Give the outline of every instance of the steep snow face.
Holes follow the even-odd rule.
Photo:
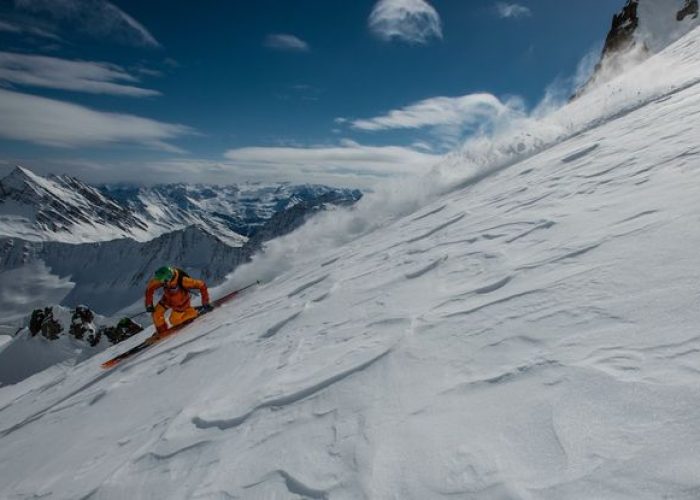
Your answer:
[[[0,391],[0,496],[11,498],[152,498],[487,499],[693,499],[700,490],[700,423],[695,415],[700,404],[700,311],[697,307],[700,267],[698,213],[700,206],[700,146],[696,137],[700,106],[700,33],[695,31],[634,72],[584,96],[560,112],[581,127],[563,134],[549,122],[531,150],[524,145],[520,162],[495,154],[493,168],[476,171],[434,202],[343,245],[296,259],[294,269],[196,322],[176,336],[109,372],[100,371],[99,363],[144,338],[149,332],[71,369],[58,367]],[[265,260],[262,255],[213,296],[235,286]],[[306,226],[284,241],[301,244],[318,227]],[[609,115],[590,115],[611,103]],[[320,218],[344,222],[341,212]]]

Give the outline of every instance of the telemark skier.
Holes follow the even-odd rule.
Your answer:
[[[166,266],[158,269],[149,283],[145,295],[146,311],[151,313],[156,330],[156,335],[161,334],[169,328],[165,318],[166,310],[171,310],[169,321],[171,328],[194,319],[201,313],[191,305],[190,290],[196,289],[200,291],[202,304],[200,312],[208,312],[211,308],[207,287],[204,281],[191,278],[187,273],[180,269],[170,266]],[[163,288],[163,296],[154,308],[153,301],[155,292],[159,288]]]

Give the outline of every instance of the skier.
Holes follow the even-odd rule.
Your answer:
[[[145,295],[146,311],[151,313],[156,330],[156,337],[169,329],[165,319],[165,314],[168,309],[172,310],[169,319],[171,327],[193,320],[202,312],[207,312],[213,308],[209,303],[209,297],[206,285],[203,281],[191,278],[185,271],[171,266],[160,267],[155,273],[154,277],[149,283]],[[191,306],[190,299],[190,293],[191,289],[197,289],[201,292],[202,306],[199,311]],[[163,296],[154,308],[153,304],[154,293],[159,288],[163,288]]]

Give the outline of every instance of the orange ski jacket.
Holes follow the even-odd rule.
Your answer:
[[[201,292],[202,305],[208,305],[210,300],[207,287],[204,281],[194,279],[188,276],[180,277],[181,270],[175,270],[175,274],[172,280],[166,283],[153,279],[149,282],[145,296],[145,303],[146,307],[152,306],[155,292],[158,288],[163,288],[163,296],[160,301],[163,306],[178,311],[184,311],[191,307],[189,290],[193,289],[197,289]]]

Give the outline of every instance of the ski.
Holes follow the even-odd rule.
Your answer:
[[[101,366],[104,369],[109,369],[141,352],[173,335],[191,324],[199,318],[212,310],[217,308],[234,298],[242,292],[260,283],[259,281],[243,288],[236,290],[217,299],[211,303],[212,309],[208,311],[197,308],[198,314],[195,318],[170,328],[159,334],[155,334],[139,344],[121,354],[102,363]]]

